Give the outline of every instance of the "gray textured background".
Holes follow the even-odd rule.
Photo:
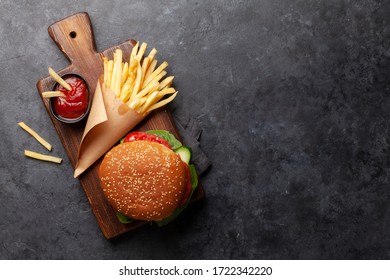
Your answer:
[[[1,136],[0,189],[0,259],[243,259],[383,259],[390,259],[389,113],[390,103],[390,7],[388,1],[290,1],[272,0],[250,1],[23,1],[0,0],[0,132]],[[175,75],[175,87],[181,92],[171,107],[179,117],[189,115],[196,119],[203,129],[200,145],[214,164],[201,179],[208,195],[204,201],[190,208],[174,223],[164,228],[147,227],[114,241],[105,240],[99,229],[82,188],[72,175],[73,171],[35,88],[36,81],[47,74],[48,65],[58,70],[69,64],[47,34],[47,26],[78,11],[87,11],[91,17],[98,49],[102,50],[131,38],[147,42],[158,49],[158,59],[170,61],[169,72]],[[23,148],[44,152],[43,148],[16,125],[24,120],[55,146],[52,153],[67,159],[60,166],[24,158]]]

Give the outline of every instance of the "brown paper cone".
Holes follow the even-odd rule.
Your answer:
[[[95,92],[91,109],[84,132],[80,145],[78,155],[78,160],[74,174],[75,179],[81,174],[110,149],[124,136],[142,120],[147,115],[141,115],[132,109],[121,100],[116,98],[114,93],[109,89],[104,86],[101,79],[99,79]]]

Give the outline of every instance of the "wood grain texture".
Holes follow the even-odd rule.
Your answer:
[[[84,78],[88,84],[90,92],[93,94],[95,90],[98,78],[101,74],[103,70],[102,55],[106,56],[111,59],[116,48],[122,49],[124,55],[124,59],[128,60],[130,52],[135,44],[135,40],[130,40],[99,53],[96,50],[94,37],[90,19],[87,13],[78,13],[55,23],[48,28],[48,32],[50,36],[70,62],[71,64],[62,70],[56,71],[61,75],[72,73],[78,74]],[[98,174],[101,158],[79,177],[79,181],[85,192],[94,214],[103,234],[107,239],[111,239],[147,224],[141,221],[136,221],[129,224],[123,224],[119,222],[113,209],[108,203],[101,189]],[[77,161],[77,153],[84,129],[86,119],[80,123],[76,124],[65,124],[58,121],[51,115],[48,100],[42,98],[41,92],[52,90],[55,85],[55,81],[49,76],[38,80],[37,86],[40,96],[64,147],[71,164],[75,168]],[[142,121],[134,130],[143,131],[150,129],[163,129],[171,132],[179,139],[181,139],[173,119],[170,112],[164,108],[153,112]],[[204,196],[204,189],[200,183],[191,200],[191,204]]]

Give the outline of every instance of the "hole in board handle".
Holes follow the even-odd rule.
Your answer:
[[[74,31],[73,31],[69,33],[69,36],[74,39],[75,37],[76,39],[77,33]]]

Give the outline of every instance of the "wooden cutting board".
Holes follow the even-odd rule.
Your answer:
[[[88,84],[90,92],[94,93],[99,75],[103,72],[102,55],[112,59],[115,49],[120,48],[123,52],[123,59],[128,60],[132,49],[136,42],[134,40],[130,40],[101,52],[97,52],[92,28],[90,19],[88,13],[78,13],[55,23],[48,28],[48,33],[71,64],[67,67],[56,72],[62,75],[73,73],[82,76]],[[129,224],[123,224],[119,222],[113,209],[104,196],[101,188],[98,176],[98,171],[102,158],[92,166],[79,177],[80,183],[84,190],[95,216],[104,236],[108,239],[114,238],[120,235],[140,227],[146,225],[146,222],[136,221]],[[43,102],[68,156],[70,162],[74,168],[76,166],[78,149],[83,133],[86,120],[77,124],[65,124],[58,121],[51,115],[48,100],[42,98],[42,92],[52,90],[55,84],[54,80],[49,76],[38,80],[37,85],[38,90]],[[165,108],[153,112],[137,126],[134,130],[143,131],[150,129],[162,129],[172,132],[180,141],[181,139],[171,115],[169,111]],[[191,200],[191,203],[201,199],[204,195],[204,189],[200,183]]]

